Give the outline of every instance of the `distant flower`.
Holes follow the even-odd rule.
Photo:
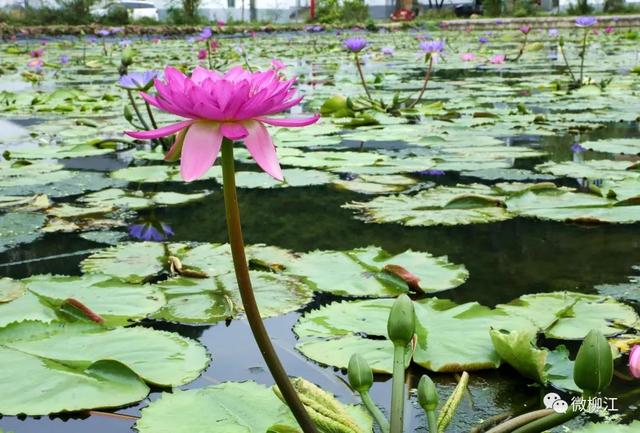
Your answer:
[[[211,42],[210,40],[210,47],[212,51],[214,51],[216,50],[220,47],[220,43],[216,40],[212,40]]]
[[[158,37],[155,37],[151,39],[151,43],[156,44],[157,44],[162,40]]]
[[[476,56],[474,53],[470,53],[468,52],[466,53],[462,53],[460,56],[461,60],[465,62],[470,62],[476,60]]]
[[[319,119],[319,115],[302,118],[275,118],[270,116],[287,111],[301,102],[302,97],[297,96],[294,86],[295,78],[287,80],[275,71],[251,72],[241,67],[233,67],[223,74],[196,66],[189,77],[175,68],[167,67],[164,72],[164,81],[155,80],[156,96],[141,93],[142,98],[156,108],[183,118],[180,122],[166,125],[151,131],[127,131],[127,135],[140,139],[153,139],[181,133],[183,140],[176,141],[178,148],[171,148],[169,154],[181,153],[180,170],[182,178],[188,182],[200,178],[209,170],[217,158],[223,139],[242,141],[259,167],[277,180],[282,180],[283,176],[278,160],[275,147],[265,124],[287,127],[303,127],[314,123]]]
[[[198,37],[202,40],[211,38],[213,35],[213,33],[211,27],[204,27],[200,33]]]
[[[600,32],[598,28],[594,28],[593,27],[592,32],[595,36],[597,36],[601,33]]]
[[[194,44],[196,42],[195,37],[192,36],[187,38],[187,43],[190,44]]]
[[[505,63],[506,57],[504,54],[498,54],[489,58],[489,62],[492,64],[501,64]]]
[[[97,31],[96,32],[96,33],[98,36],[105,37],[109,36],[111,33],[111,31],[107,29],[101,29]]]
[[[44,63],[43,59],[39,58],[34,58],[27,63],[27,66],[32,69],[39,70],[41,69],[44,64]]]
[[[120,77],[118,84],[122,87],[126,89],[135,90],[147,90],[150,86],[155,78],[158,78],[160,74],[158,71],[150,70],[142,72],[132,72],[124,76]]]
[[[161,222],[145,222],[143,223],[133,224],[128,227],[128,232],[131,237],[143,241],[147,241],[162,242],[174,235],[173,229],[168,224]]]
[[[548,35],[553,38],[557,37],[559,35],[559,31],[555,28],[552,28],[548,30]]]
[[[384,47],[381,49],[381,53],[385,56],[393,56],[395,53],[395,51],[393,47]]]
[[[352,52],[357,53],[363,50],[367,45],[368,44],[366,40],[362,38],[356,37],[352,38],[350,38],[346,39],[343,43],[344,48]]]
[[[591,27],[597,24],[597,19],[594,17],[588,17],[582,16],[584,17],[580,17],[576,18],[575,22],[576,26],[581,27]]]
[[[631,375],[635,378],[640,378],[640,345],[634,345],[630,351],[629,360],[629,368]]]
[[[206,59],[208,54],[207,50],[205,49],[200,49],[197,54],[197,58],[200,60]]]
[[[309,25],[305,27],[305,31],[313,33],[320,32],[324,31],[324,27],[320,25]]]
[[[217,20],[216,22],[217,26],[221,28],[225,26],[226,25],[225,21],[221,20]]]
[[[420,50],[427,54],[434,54],[436,55],[441,53],[444,51],[445,45],[444,41],[440,40],[435,40],[433,41],[427,41],[421,42],[419,46]]]
[[[499,25],[503,24],[504,23],[503,20],[499,19],[496,19],[494,22],[494,24]]]
[[[61,65],[65,65],[69,63],[70,59],[69,55],[63,54],[59,56],[59,61]]]
[[[522,33],[526,35],[527,34],[530,32],[531,28],[529,25],[524,25],[519,28],[519,29]]]
[[[277,59],[273,59],[271,62],[271,66],[273,70],[279,71],[285,68],[286,68],[286,66],[281,60]]]
[[[483,36],[479,38],[479,41],[481,44],[485,44],[489,42],[489,39],[487,37]]]
[[[419,174],[430,176],[442,176],[446,174],[445,171],[441,170],[433,169],[429,169],[420,171],[416,172]]]
[[[610,34],[614,32],[614,27],[610,26],[607,26],[604,30],[605,35],[606,34]]]
[[[30,57],[34,58],[38,58],[42,57],[44,53],[44,49],[40,48],[42,49],[31,50],[29,53]]]
[[[586,151],[586,149],[578,143],[576,142],[570,148],[573,153],[582,153]]]
[[[132,41],[128,39],[124,39],[119,42],[119,45],[122,47],[130,46],[132,43]]]

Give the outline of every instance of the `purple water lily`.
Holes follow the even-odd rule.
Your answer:
[[[96,33],[98,36],[105,37],[109,36],[111,33],[111,31],[107,29],[101,29],[97,31],[96,32]]]
[[[59,61],[61,65],[65,65],[69,63],[70,59],[69,55],[63,54],[59,56]]]
[[[586,16],[582,16],[584,17],[577,17],[575,21],[575,25],[579,27],[591,27],[597,24],[597,19],[594,17]]]
[[[578,143],[576,142],[570,148],[573,153],[582,153],[586,151],[586,149]]]
[[[130,237],[143,241],[147,241],[162,242],[174,235],[174,231],[168,224],[161,222],[146,222],[130,225],[128,228],[128,232]]]
[[[366,39],[357,37],[347,38],[349,39],[344,40],[343,44],[344,48],[352,52],[357,53],[361,51],[366,47],[368,43]]]
[[[198,37],[201,39],[208,39],[212,37],[213,35],[213,33],[211,27],[204,27],[200,33]]]
[[[395,52],[394,48],[390,47],[384,47],[381,49],[381,53],[386,56],[392,56],[396,53]]]
[[[147,90],[149,86],[153,83],[153,80],[159,76],[159,71],[148,70],[150,71],[138,72],[132,72],[124,76],[120,77],[118,84],[122,87],[126,89],[135,90]]]
[[[441,170],[433,169],[429,169],[425,170],[419,171],[417,173],[422,175],[433,176],[442,176],[446,174],[445,171]]]
[[[432,41],[427,41],[421,42],[419,46],[420,50],[427,54],[438,54],[443,52],[445,47],[444,41],[440,40],[434,40]]]
[[[557,37],[559,35],[559,31],[557,29],[553,28],[552,28],[548,30],[548,35],[553,38]]]
[[[487,37],[483,36],[479,38],[479,41],[481,44],[485,44],[489,42],[489,39]]]

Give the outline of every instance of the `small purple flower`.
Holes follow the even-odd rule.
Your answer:
[[[578,143],[576,142],[570,148],[573,153],[582,153],[586,151],[586,149]]]
[[[527,25],[524,25],[519,28],[519,30],[525,35],[529,33],[531,29],[531,26]]]
[[[395,53],[395,51],[393,47],[384,47],[381,49],[381,53],[385,56],[393,56]]]
[[[500,25],[504,23],[503,20],[499,19],[496,19],[494,22],[495,25]]]
[[[160,222],[144,222],[146,223],[133,224],[128,227],[128,232],[130,237],[143,241],[163,242],[175,234],[172,229],[168,224]]]
[[[487,37],[483,36],[479,38],[479,41],[481,44],[485,44],[489,42],[489,39]]]
[[[305,27],[305,31],[312,33],[322,32],[324,29],[324,27],[320,25],[309,25]]]
[[[559,31],[555,28],[552,28],[548,30],[548,35],[553,38],[555,38],[559,35]]]
[[[582,16],[584,17],[580,17],[576,18],[575,22],[576,26],[581,27],[591,27],[597,24],[597,19],[594,17],[588,17]]]
[[[344,48],[352,52],[357,53],[363,50],[367,46],[368,42],[363,38],[355,37],[346,39],[343,43]]]
[[[109,36],[111,33],[111,31],[107,29],[101,29],[97,31],[96,32],[96,33],[98,36],[105,37]]]
[[[445,171],[441,170],[433,169],[429,169],[420,171],[416,172],[419,174],[430,176],[442,176],[446,174]]]
[[[440,40],[435,40],[433,41],[427,41],[421,42],[419,46],[420,50],[427,54],[439,54],[443,52],[445,47],[444,41]]]
[[[122,87],[126,89],[133,90],[147,90],[150,85],[152,84],[153,80],[159,76],[159,71],[148,70],[143,72],[132,72],[124,76],[120,77],[118,84]]]
[[[120,41],[119,44],[122,47],[126,47],[131,45],[132,43],[132,41],[128,39],[124,39]]]
[[[61,65],[65,65],[69,63],[70,59],[69,55],[63,54],[59,56],[59,61]]]
[[[211,27],[204,27],[200,33],[199,36],[200,40],[201,38],[202,40],[211,38],[213,35],[213,33]]]

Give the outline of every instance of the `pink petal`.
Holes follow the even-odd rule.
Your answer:
[[[278,161],[275,147],[265,126],[259,121],[251,120],[244,123],[249,133],[244,140],[245,145],[256,162],[263,170],[276,179],[282,181],[283,175]]]
[[[640,345],[634,345],[630,353],[629,358],[629,368],[632,375],[636,378],[640,378]]]
[[[125,134],[135,138],[142,139],[153,139],[167,136],[171,135],[192,124],[194,120],[190,120],[186,121],[180,122],[173,124],[167,125],[160,128],[154,130],[144,131],[125,131]]]
[[[232,140],[239,140],[245,138],[249,133],[246,127],[240,123],[223,123],[220,128],[222,135]]]
[[[191,125],[185,137],[181,155],[181,163],[180,170],[182,178],[188,182],[195,180],[204,175],[213,164],[220,150],[223,137],[220,133],[218,122],[198,121]]]
[[[275,126],[288,127],[300,127],[309,125],[314,123],[318,121],[320,117],[320,114],[316,114],[311,117],[305,118],[277,118],[257,117],[256,120]]]

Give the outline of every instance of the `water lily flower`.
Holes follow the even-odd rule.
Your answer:
[[[133,42],[129,39],[124,39],[120,41],[119,44],[122,47],[126,47],[131,45],[132,43]]]
[[[489,58],[489,62],[492,64],[501,64],[505,63],[506,57],[504,54],[498,54]]]
[[[444,51],[445,45],[444,41],[440,40],[435,40],[433,41],[429,41],[421,42],[419,46],[420,50],[427,54],[432,54],[436,55],[441,53]]]
[[[208,54],[207,50],[205,49],[200,49],[197,54],[197,58],[200,60],[206,59]]]
[[[614,32],[614,27],[610,26],[607,26],[604,30],[605,35],[606,34],[610,34]]]
[[[135,90],[147,90],[150,86],[155,78],[159,77],[159,71],[149,70],[142,72],[131,72],[124,76],[120,77],[118,84],[122,87],[126,89]]]
[[[629,369],[632,376],[636,378],[640,378],[640,345],[634,345],[630,351],[629,360]]]
[[[217,26],[221,28],[225,26],[226,24],[227,23],[223,20],[217,20],[216,22]]]
[[[361,51],[366,47],[368,43],[366,39],[357,37],[355,37],[346,39],[343,43],[344,48],[352,52],[357,53]]]
[[[579,27],[591,27],[597,24],[597,19],[594,17],[586,16],[582,16],[584,17],[577,17],[575,21],[575,25]]]
[[[69,55],[63,54],[59,56],[59,61],[61,65],[65,65],[69,63],[70,59]]]
[[[220,46],[220,44],[217,40],[214,40],[210,41],[210,49],[213,51],[217,50]]]
[[[44,64],[44,62],[42,58],[35,58],[31,60],[27,63],[27,65],[28,67],[36,70],[40,70]]]
[[[531,26],[527,25],[524,25],[519,28],[519,30],[525,35],[529,33],[531,29]]]
[[[468,52],[466,53],[462,53],[461,52],[460,57],[463,62],[468,62],[476,60],[476,55],[473,53]]]
[[[582,153],[586,151],[586,149],[578,143],[576,142],[570,148],[573,153]]]
[[[168,224],[161,222],[146,222],[144,223],[133,224],[128,227],[128,232],[130,237],[143,241],[150,241],[161,242],[166,240],[175,234],[172,228]]]
[[[487,37],[483,36],[479,38],[479,41],[481,44],[485,44],[489,42],[489,39]]]
[[[101,29],[97,31],[96,32],[96,33],[98,36],[105,37],[109,36],[111,33],[111,31],[107,29]]]
[[[423,170],[416,173],[429,176],[442,176],[446,174],[445,171],[441,170],[433,169],[426,169],[428,170]]]
[[[188,182],[197,179],[206,173],[216,160],[224,138],[231,140],[242,140],[257,164],[267,173],[281,181],[283,177],[274,146],[265,124],[287,127],[301,127],[315,123],[319,118],[319,114],[307,118],[287,119],[268,117],[284,111],[300,103],[303,97],[297,97],[293,86],[295,79],[286,80],[274,70],[262,72],[249,72],[238,65],[224,74],[199,67],[194,68],[190,78],[174,67],[167,67],[164,72],[164,81],[158,79],[154,80],[157,96],[141,93],[141,97],[158,109],[182,117],[186,120],[149,131],[135,131],[125,132],[130,136],[140,139],[154,139],[178,133],[174,146],[167,152],[168,159],[181,152],[181,177]]]
[[[42,57],[44,53],[44,49],[40,48],[41,49],[32,50],[29,52],[29,56],[33,58],[38,58]]]
[[[395,53],[395,51],[393,47],[385,47],[381,48],[381,53],[385,56],[393,56]]]
[[[548,35],[553,38],[557,37],[559,35],[559,31],[555,28],[552,28],[548,30]]]
[[[211,27],[204,27],[200,33],[198,37],[199,37],[199,39],[203,40],[211,38],[213,34]]]
[[[271,64],[271,66],[274,70],[279,71],[285,68],[286,68],[286,66],[281,60],[277,59],[272,59]]]

